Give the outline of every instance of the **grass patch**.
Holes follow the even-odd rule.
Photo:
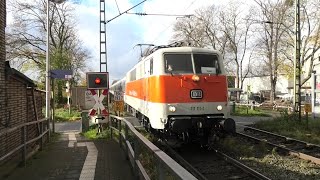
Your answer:
[[[81,119],[81,112],[79,112],[79,111],[75,109],[71,109],[70,114],[69,113],[69,109],[60,108],[55,110],[55,120],[58,122],[60,122],[73,121]]]
[[[145,130],[146,129],[136,129],[136,130],[151,142],[153,143],[157,141],[159,139],[153,135]]]
[[[281,117],[273,119],[274,120],[263,121],[257,122],[254,126],[254,127],[279,134],[293,138],[312,143],[316,144],[320,144],[320,120],[311,120],[310,118],[308,123],[304,118],[300,123],[293,115],[288,115],[284,116],[282,115]]]
[[[257,108],[256,107],[253,111],[251,108],[252,107],[242,106],[236,106],[235,113],[231,113],[231,115],[238,116],[254,116],[267,117],[271,117],[271,115],[265,112],[264,111]]]
[[[102,132],[98,134],[98,129],[96,125],[94,125],[89,128],[89,131],[88,131],[84,133],[79,133],[82,135],[87,138],[92,140],[95,139],[109,139],[110,137],[110,129],[104,128]]]

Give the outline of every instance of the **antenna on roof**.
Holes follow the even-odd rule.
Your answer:
[[[162,45],[156,46],[146,53],[145,56],[147,56],[151,54],[157,50],[160,49],[165,48],[176,47],[189,46],[190,44],[183,41],[176,41],[178,42],[174,42],[170,44],[166,45]]]
[[[156,46],[153,44],[136,44],[133,48],[137,47],[135,46],[140,46],[140,54],[141,52],[140,57],[142,58],[143,57],[142,46],[147,46],[151,47],[152,46]]]

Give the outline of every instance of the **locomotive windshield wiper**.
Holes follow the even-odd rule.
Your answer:
[[[218,69],[219,66],[218,61],[215,61],[215,65],[216,71],[215,70],[216,74],[217,76],[218,74],[219,67]]]
[[[173,75],[172,71],[173,71],[172,65],[168,65],[167,71],[168,70],[170,73],[172,77]]]

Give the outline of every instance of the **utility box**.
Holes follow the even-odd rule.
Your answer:
[[[236,105],[235,101],[231,101],[233,102],[230,102],[230,113],[235,113],[236,111]]]
[[[88,116],[89,112],[88,110],[85,110],[81,112],[82,127],[82,131],[83,133],[88,131],[89,129],[89,121],[90,117]]]

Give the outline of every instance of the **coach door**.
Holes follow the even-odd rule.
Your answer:
[[[149,84],[150,68],[150,59],[148,60],[146,60],[144,66],[145,71],[144,72],[145,76],[143,77],[145,77],[144,86],[145,96],[146,96],[144,105],[145,105],[144,109],[145,111],[145,115],[148,116],[149,108]]]

